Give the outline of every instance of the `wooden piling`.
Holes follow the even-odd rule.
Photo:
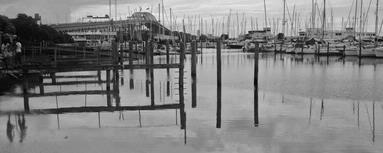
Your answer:
[[[44,93],[44,84],[43,86],[44,81],[43,76],[40,76],[40,81],[39,88],[39,92],[42,96]],[[41,73],[41,75],[42,75],[42,74]]]
[[[196,57],[197,47],[197,43],[198,42],[194,41],[192,43],[192,48],[191,65],[191,70],[192,86],[192,108],[196,108],[197,104],[197,91],[196,87],[197,89],[196,83],[197,79],[196,68]]]
[[[258,79],[259,63],[259,47],[258,47],[255,49],[254,66],[254,97],[254,124],[256,128],[259,124],[259,118],[258,113],[259,115],[258,109],[259,111],[258,104]],[[257,46],[259,45],[255,45]]]
[[[110,107],[112,106],[111,102],[110,89],[110,79],[111,81],[110,75],[110,71],[108,68],[106,71],[106,83],[107,97],[107,106]]]
[[[216,128],[221,128],[221,105],[222,91],[221,87],[222,83],[221,77],[222,79],[221,66],[221,41],[219,38],[217,41],[217,49],[216,53],[217,63],[217,104],[216,123]]]
[[[170,94],[170,70],[171,69],[167,68],[167,75],[166,90],[166,94],[169,98]],[[166,41],[166,64],[170,64],[170,54],[169,56],[170,48],[169,41]]]
[[[28,80],[27,78],[28,70],[25,70],[24,68],[23,73],[23,92],[24,104],[24,108],[25,112],[29,113],[30,109],[29,104],[28,89]]]
[[[155,104],[155,98],[154,89],[155,91],[154,86],[154,70],[152,66],[150,66],[150,83],[151,89],[150,87],[151,91],[150,89],[151,95],[150,94],[151,98],[151,105],[154,106]],[[152,42],[148,45],[150,46],[149,50],[150,54],[149,60],[150,58],[150,65],[153,65],[154,63],[154,59],[153,55],[154,57],[153,51],[154,47],[153,46],[153,42]]]
[[[184,47],[185,49],[185,43],[183,42],[181,46],[181,52],[179,57],[180,62],[179,71],[179,77],[178,81],[179,85],[179,95],[180,111],[181,125],[181,129],[185,129],[186,127],[185,111],[184,106],[184,72],[184,60],[185,52]]]
[[[145,69],[146,79],[145,85],[146,89],[145,87],[146,91],[146,97],[149,97],[150,95],[150,91],[149,87],[150,81],[150,72],[149,68],[147,68]],[[145,47],[145,63],[148,64],[150,63],[150,58],[149,53],[150,47],[149,43],[151,42],[147,41],[146,41],[145,45],[144,49]]]

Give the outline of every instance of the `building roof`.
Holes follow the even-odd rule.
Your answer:
[[[145,20],[153,21],[157,21],[157,20],[151,13],[147,12],[136,12],[132,14],[132,18],[141,18]]]

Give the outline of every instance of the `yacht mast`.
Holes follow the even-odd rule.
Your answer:
[[[286,18],[286,11],[285,13],[286,9],[286,0],[282,0],[284,1],[283,6],[283,16],[282,27],[283,25],[282,30],[282,32],[285,36],[285,32]]]
[[[358,5],[358,0],[356,0],[355,5],[356,3],[355,7],[355,11],[354,22],[354,38],[356,38],[356,34],[357,24],[357,19]]]
[[[265,15],[264,13],[265,17],[265,27],[268,27],[267,16],[266,4],[266,0],[264,0],[264,11]]]
[[[326,25],[325,27],[326,23],[326,0],[324,0],[324,5],[323,16],[322,31],[322,41],[324,39],[325,35],[325,29]]]
[[[377,44],[378,40],[377,42],[378,34],[378,25],[379,19],[378,15],[379,9],[379,0],[377,0],[376,3],[376,13],[375,28],[375,47],[377,47],[378,43]]]

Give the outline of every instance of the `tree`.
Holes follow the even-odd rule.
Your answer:
[[[0,15],[0,31],[4,32],[2,33],[8,33],[13,34],[17,31],[16,30],[14,26],[11,21],[10,21],[8,17]]]
[[[25,14],[19,14],[18,13],[17,18],[11,20],[16,29],[16,34],[22,42],[29,44],[30,43],[34,43],[44,41],[55,43],[72,43],[73,39],[68,35],[57,31],[53,28],[47,25],[38,25],[35,19]]]

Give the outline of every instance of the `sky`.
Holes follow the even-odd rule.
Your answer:
[[[109,13],[109,0],[0,0],[0,13],[9,17],[15,17],[17,13],[25,13],[32,16],[35,13],[39,13],[42,17],[42,22],[50,24],[57,23],[75,22],[88,15],[99,16],[103,16]],[[163,0],[166,12],[166,21],[169,17],[169,8],[172,8],[173,14],[178,20],[198,16],[202,17],[210,22],[212,18],[219,21],[228,16],[231,9],[232,11],[232,19],[236,20],[236,15],[238,11],[240,21],[244,13],[250,27],[250,19],[253,18],[255,27],[255,20],[258,19],[259,27],[265,26],[263,0]],[[124,19],[133,12],[141,10],[151,12],[158,18],[158,5],[162,0],[117,0],[117,19]],[[341,28],[342,18],[347,19],[351,7],[354,8],[353,0],[327,0],[327,11],[329,21],[333,9],[334,23],[334,29]],[[303,29],[304,23],[309,20],[311,9],[311,0],[285,0],[291,17],[294,7],[300,17],[300,21]],[[267,10],[268,22],[277,22],[279,17],[281,23],[283,8],[283,0],[266,0],[266,6]],[[373,29],[374,24],[375,0],[364,0],[364,11],[367,11],[370,1],[372,1],[368,16],[368,29]],[[116,17],[115,10],[115,0],[112,0],[112,17]],[[318,0],[318,9],[323,9],[323,0]],[[383,10],[381,10],[379,14],[383,14]],[[353,9],[351,15],[354,16]]]

